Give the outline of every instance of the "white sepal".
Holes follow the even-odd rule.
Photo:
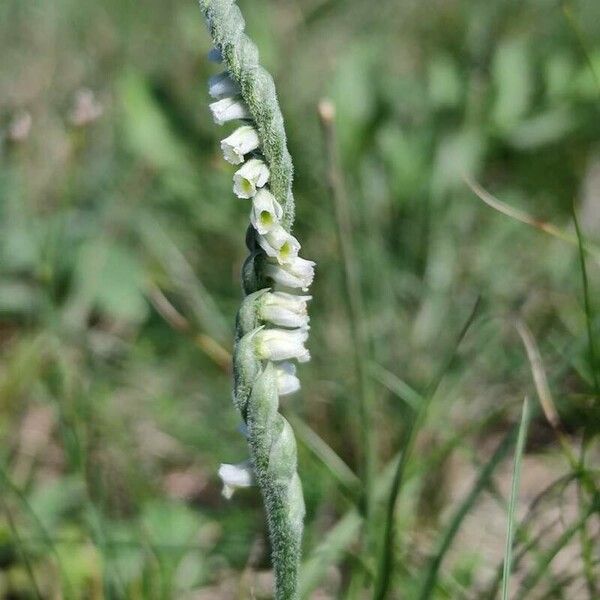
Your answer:
[[[268,166],[261,159],[251,158],[233,175],[233,192],[240,198],[247,199],[252,197],[257,193],[257,189],[262,187],[269,181],[270,173]]]
[[[291,261],[285,264],[281,265],[273,261],[268,261],[265,265],[264,270],[264,274],[278,284],[284,287],[296,289],[297,288],[307,291],[314,278],[314,271],[315,263],[298,256]]]
[[[283,230],[279,224],[283,214],[282,208],[273,195],[267,189],[260,189],[253,198],[250,219],[252,225],[259,235],[265,235],[275,228]]]
[[[235,465],[229,464],[221,464],[219,469],[218,474],[222,481],[223,485],[222,495],[227,499],[231,498],[236,489],[249,487],[254,484],[254,476],[249,461]]]
[[[300,382],[296,374],[296,367],[293,363],[285,361],[276,365],[276,374],[278,393],[281,396],[292,394],[300,389]]]
[[[242,164],[245,155],[259,147],[259,138],[257,132],[252,126],[244,125],[235,130],[230,136],[221,141],[221,148],[223,152],[224,159],[231,164]]]
[[[307,312],[307,302],[311,300],[311,296],[299,296],[283,292],[274,292],[272,293],[265,293],[260,299],[258,315],[260,319],[281,327],[300,328],[308,329],[309,318]]]
[[[209,104],[214,120],[217,125],[222,125],[227,122],[232,120],[249,118],[250,114],[246,105],[241,99],[233,97],[226,97]]]
[[[279,264],[284,264],[295,260],[300,249],[300,244],[296,238],[290,234],[279,224],[276,224],[263,235],[259,234],[257,237],[258,243],[268,256],[276,259]]]
[[[209,95],[214,98],[217,99],[223,98],[227,96],[235,96],[240,94],[240,86],[231,78],[227,72],[224,72],[210,77],[208,82],[209,88]]]
[[[309,352],[304,345],[308,338],[308,331],[304,329],[291,330],[277,329],[261,329],[256,335],[256,347],[259,358],[265,360],[282,361],[296,358],[299,362],[306,362],[311,359]]]

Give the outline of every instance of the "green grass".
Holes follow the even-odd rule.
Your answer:
[[[516,509],[518,498],[522,464],[522,460],[527,438],[527,434],[531,415],[530,401],[525,397],[518,433],[514,456],[514,461],[510,499],[508,507],[507,532],[506,539],[502,580],[502,600],[508,600],[510,580],[513,561],[513,549],[516,515]]]
[[[503,566],[510,566],[512,598],[593,597],[600,584],[597,545],[598,502],[599,260],[598,184],[600,7],[592,0],[563,3],[503,2],[414,3],[311,0],[240,0],[250,30],[277,85],[295,165],[296,231],[306,257],[318,261],[311,308],[311,363],[301,366],[302,393],[284,400],[282,410],[296,428],[307,508],[302,597],[415,599],[502,598]],[[230,360],[248,206],[231,195],[231,169],[220,159],[219,140],[227,134],[211,122],[205,85],[215,68],[204,60],[210,41],[195,1],[116,2],[8,0],[0,3],[0,482],[0,596],[14,598],[192,598],[269,597],[269,555],[260,497],[251,488],[224,502],[216,472],[220,462],[242,462],[248,455],[230,399]],[[337,109],[335,145],[327,153],[316,107],[323,97],[331,98]],[[79,91],[91,88],[103,115],[82,127],[72,121]],[[514,449],[514,432],[525,423],[520,398],[532,398],[526,448]],[[344,194],[332,198],[327,172],[333,150]],[[22,140],[14,134],[22,112],[31,115],[31,130]],[[539,390],[559,419],[549,422],[538,401]],[[477,297],[481,300],[464,336],[459,335]],[[527,326],[528,351],[513,324]]]

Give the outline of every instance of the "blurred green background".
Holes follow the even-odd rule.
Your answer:
[[[592,342],[599,337],[600,243],[600,4],[595,0],[471,0],[239,0],[248,28],[276,82],[296,170],[297,234],[305,256],[318,262],[311,307],[311,363],[300,368],[303,390],[282,404],[296,428],[307,508],[303,594],[312,598],[370,598],[378,580],[385,528],[393,522],[389,598],[497,598],[497,571],[502,565],[514,445],[494,455],[504,436],[518,424],[525,395],[532,399],[533,416],[523,463],[511,598],[599,598],[598,448],[600,364]],[[211,43],[195,0],[1,0],[0,13],[0,598],[269,598],[270,589],[268,544],[259,494],[252,488],[225,502],[216,473],[220,462],[241,462],[248,456],[230,397],[230,358],[248,207],[231,195],[231,168],[220,157],[219,141],[227,132],[211,123],[205,82],[217,69],[205,59]],[[360,358],[366,367],[379,477],[368,542],[354,491],[363,453],[356,364],[336,219],[316,105],[324,97],[332,98],[352,229],[342,232],[354,246],[369,341]],[[465,174],[538,225],[549,222],[569,239],[558,239],[485,206],[464,180]],[[426,403],[393,510],[389,511],[390,477],[412,422]],[[554,429],[540,408],[539,397],[555,406],[561,423]],[[581,261],[573,218],[574,206],[585,238]],[[459,345],[459,335],[479,297],[476,314]]]

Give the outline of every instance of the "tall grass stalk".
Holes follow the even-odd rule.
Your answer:
[[[444,362],[442,367],[422,398],[418,409],[410,423],[405,428],[401,442],[401,458],[396,467],[387,502],[384,536],[380,557],[374,598],[378,600],[384,600],[387,596],[391,582],[393,567],[393,553],[395,538],[395,514],[397,502],[406,472],[406,468],[414,447],[418,433],[426,417],[428,407],[445,375],[454,362],[458,348],[475,320],[480,306],[481,298],[478,297],[468,317],[459,334],[451,352]]]
[[[502,600],[509,600],[509,587],[513,558],[513,549],[515,528],[516,510],[520,481],[522,460],[526,442],[528,429],[531,416],[529,399],[525,398],[523,405],[514,458],[511,492],[508,508],[507,528],[502,581]]]
[[[354,363],[357,374],[359,388],[358,399],[358,428],[361,436],[363,460],[362,469],[363,491],[363,509],[366,516],[367,528],[372,521],[372,500],[373,482],[376,466],[376,450],[375,428],[373,418],[373,392],[367,368],[369,353],[369,336],[360,283],[360,277],[353,238],[353,229],[348,196],[340,164],[335,121],[335,106],[330,100],[321,100],[318,107],[325,148],[328,183],[334,206],[338,237],[344,268],[344,281],[350,319],[351,334],[353,339]]]

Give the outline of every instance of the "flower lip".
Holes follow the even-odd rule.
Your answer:
[[[240,94],[240,87],[231,77],[228,72],[225,72],[215,75],[209,78],[209,95],[217,100],[228,96],[236,96]]]
[[[279,264],[284,264],[294,261],[298,255],[300,248],[300,244],[296,238],[290,234],[280,225],[276,224],[265,233],[258,235],[258,243],[268,256],[276,259]]]
[[[276,365],[276,375],[278,391],[279,395],[282,396],[292,394],[300,389],[300,382],[296,374],[296,366],[290,362],[286,361]]]
[[[252,126],[248,125],[243,125],[237,129],[229,136],[221,141],[221,147],[225,160],[231,164],[235,165],[240,164],[244,161],[244,156],[249,153],[255,150],[259,147],[259,139],[258,134]]]
[[[305,362],[310,359],[310,355],[304,344],[308,338],[308,333],[306,329],[301,329],[289,330],[272,328],[274,329],[263,329],[256,334],[256,345],[258,357],[264,360],[271,360],[276,361],[287,360],[295,358],[300,362]]]
[[[261,159],[255,158],[251,158],[233,175],[233,192],[240,198],[246,199],[251,198],[257,194],[257,190],[265,186],[269,179],[270,173],[268,166]]]
[[[246,119],[250,117],[249,109],[241,99],[233,97],[225,97],[214,102],[209,105],[214,120],[217,125],[222,125],[231,120]]]
[[[235,465],[231,464],[221,464],[218,473],[223,483],[223,489],[222,494],[226,499],[230,499],[235,491],[240,488],[251,487],[254,483],[254,476],[249,461]]]
[[[265,188],[260,188],[253,199],[250,220],[252,225],[259,235],[266,235],[272,232],[272,234],[264,243],[271,248],[273,253],[277,252],[281,246],[285,243],[287,233],[279,224],[283,214],[283,209],[272,194]]]
[[[286,264],[279,264],[274,261],[270,260],[265,263],[264,270],[264,275],[271,279],[274,283],[286,288],[307,290],[312,283],[314,278],[314,272],[315,262],[298,257]]]
[[[307,304],[311,297],[309,296],[298,296],[282,292],[273,292],[262,295],[259,300],[258,317],[279,327],[294,328],[299,328],[305,330],[309,330],[309,323],[310,319],[307,313]]]

